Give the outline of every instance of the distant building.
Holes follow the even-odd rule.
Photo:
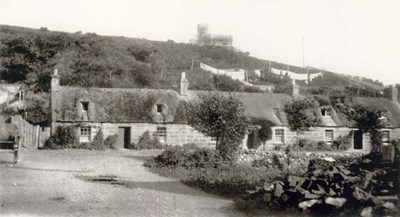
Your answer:
[[[233,38],[231,35],[217,34],[210,34],[208,29],[208,25],[206,24],[198,24],[197,31],[198,29],[197,39],[193,39],[189,42],[193,44],[203,45],[222,46],[228,46],[228,47],[232,46]]]

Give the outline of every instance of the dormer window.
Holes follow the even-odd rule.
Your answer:
[[[279,117],[279,109],[277,108],[273,108],[273,111],[276,116]]]
[[[157,104],[156,107],[157,107],[157,111],[158,113],[162,113],[162,112],[163,108],[162,110],[163,106],[162,104]]]
[[[87,112],[89,108],[89,102],[83,101],[85,102],[81,102],[81,108],[83,112]]]
[[[325,109],[321,109],[322,116],[332,116],[332,109],[328,108],[323,108]]]
[[[387,118],[387,111],[385,110],[380,110],[379,113],[380,118],[382,119]]]

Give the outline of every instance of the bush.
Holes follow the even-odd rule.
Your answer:
[[[55,131],[54,133],[44,145],[43,148],[46,149],[58,149],[72,147],[76,146],[79,142],[78,143],[78,138],[76,134],[75,130],[73,126],[58,126]]]
[[[349,135],[345,136],[339,136],[337,139],[333,141],[332,148],[334,150],[346,150],[350,149],[351,145],[351,141],[352,135],[351,132]]]
[[[163,148],[163,144],[161,143],[157,137],[156,133],[155,133],[151,136],[149,131],[146,131],[139,139],[138,143],[137,144],[133,143],[127,148],[130,149],[138,150],[147,149],[161,149]]]
[[[118,140],[118,135],[116,134],[109,136],[104,140],[104,146],[105,146],[112,150],[117,150],[118,148],[117,142]]]
[[[173,147],[169,147],[159,155],[155,158],[147,162],[146,162],[145,166],[150,167],[180,167],[178,166],[187,167],[192,167],[191,159],[190,158],[192,154],[192,149],[187,148],[178,146],[171,146]]]
[[[93,139],[93,141],[89,145],[93,147],[90,148],[88,149],[99,150],[106,150],[107,148],[104,144],[104,135],[101,129],[97,132],[97,133]]]
[[[186,146],[185,147],[179,146],[170,146],[165,149],[162,153],[155,158],[145,163],[145,166],[152,167],[167,167],[171,168],[182,167],[187,169],[192,168],[209,168],[218,166],[222,161],[220,156],[216,154],[214,150],[206,148],[202,148]]]
[[[332,147],[324,142],[323,141],[315,142],[311,141],[307,139],[300,139],[292,145],[292,150],[295,151],[331,151],[332,149]]]

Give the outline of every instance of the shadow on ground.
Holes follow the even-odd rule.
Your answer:
[[[149,160],[154,158],[156,156],[139,156],[125,155],[127,156],[123,156],[127,158],[132,158],[145,162]]]
[[[194,188],[189,187],[183,184],[178,181],[173,181],[151,182],[138,182],[123,180],[115,176],[111,175],[109,176],[76,176],[76,178],[86,181],[91,182],[95,182],[113,185],[121,186],[133,189],[145,189],[163,192],[179,194],[185,194],[183,195],[189,194],[194,196],[214,198],[217,198],[217,196],[211,195],[201,191]]]

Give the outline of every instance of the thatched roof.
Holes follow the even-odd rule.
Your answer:
[[[175,112],[180,103],[179,94],[172,90],[140,89],[102,88],[86,88],[61,86],[55,100],[54,116],[56,121],[69,121],[73,122],[78,121],[101,122],[174,122]],[[81,102],[89,102],[88,112],[82,112]],[[162,105],[162,113],[157,113],[157,105]]]
[[[198,99],[199,94],[217,93],[225,96],[232,94],[239,98],[244,105],[246,114],[251,117],[258,118],[263,118],[271,121],[278,126],[287,126],[288,122],[284,109],[284,105],[292,100],[290,96],[285,94],[265,93],[253,93],[213,91],[207,91],[189,90],[186,96],[181,96],[175,90],[153,89],[133,89],[111,88],[88,88],[60,86],[58,94],[53,111],[54,116],[53,121],[68,121],[75,122],[79,121],[100,122],[124,122],[133,123],[137,122],[160,123],[186,123],[185,110],[183,104],[184,101],[190,101]],[[400,127],[400,109],[399,104],[384,98],[375,98],[357,97],[352,99],[354,104],[360,104],[378,110],[387,111],[387,118],[391,127]],[[330,106],[321,106],[321,108],[332,108],[332,115],[329,117],[324,117],[319,113],[318,115],[321,120],[321,126],[342,126],[353,127],[354,123],[348,120],[346,115],[334,109]],[[87,113],[82,113],[81,102],[89,102],[89,108]],[[163,109],[162,113],[157,113],[157,105],[162,105]]]
[[[386,117],[392,127],[400,127],[400,105],[397,103],[385,98],[377,98],[359,97],[355,97],[353,101],[358,104],[380,111],[386,111]]]
[[[397,103],[385,98],[360,97],[353,97],[351,103],[355,105],[358,104],[375,110],[382,111],[386,111],[386,115],[388,123],[389,123],[389,127],[400,127],[400,105]],[[333,109],[333,112],[331,117],[335,124],[331,126],[337,126],[354,127],[356,123],[352,120],[349,120],[347,115],[337,110]],[[322,123],[323,126],[328,126],[329,124],[323,122]],[[326,107],[332,107],[330,106],[323,106]]]
[[[246,114],[251,117],[258,118],[263,118],[271,121],[277,125],[288,125],[287,120],[285,112],[283,110],[285,104],[293,99],[290,96],[285,94],[265,93],[248,93],[238,92],[230,93],[232,92],[214,91],[200,91],[190,90],[184,100],[189,101],[198,99],[198,94],[216,93],[227,96],[227,95],[232,94],[238,97],[244,105]],[[278,109],[278,115],[275,115],[274,109]]]

